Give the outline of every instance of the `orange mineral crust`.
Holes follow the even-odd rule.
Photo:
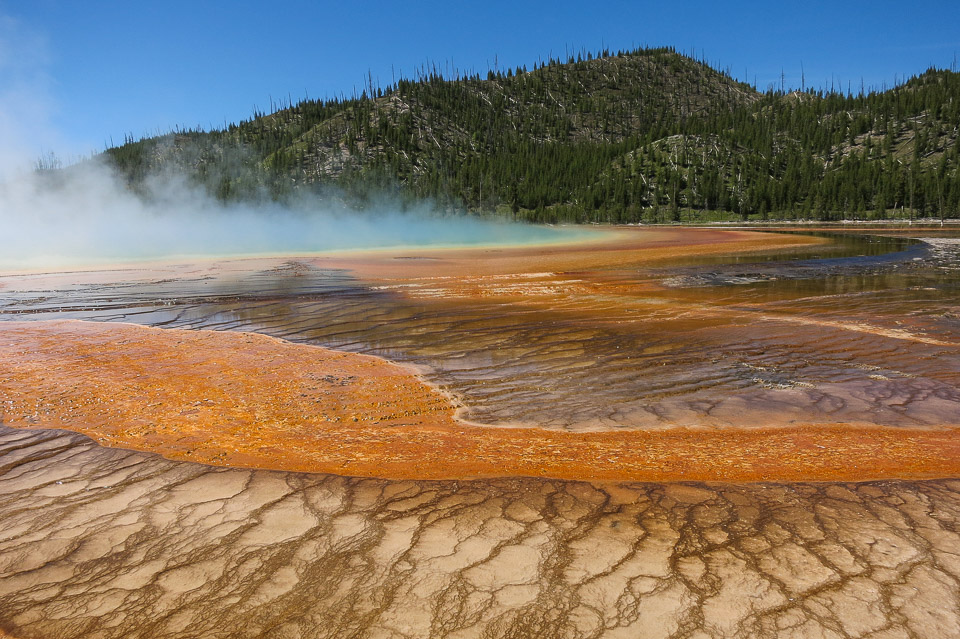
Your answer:
[[[439,274],[445,278],[467,279],[495,275],[510,275],[545,272],[574,272],[593,269],[624,268],[686,258],[766,252],[777,249],[797,249],[829,243],[826,239],[818,237],[724,229],[615,227],[596,230],[595,237],[560,244],[499,247],[382,249],[334,254],[318,258],[318,263],[328,266],[346,268],[361,278],[381,279],[401,279],[434,278]]]
[[[667,481],[845,480],[957,476],[960,472],[960,442],[954,424],[938,429],[901,429],[852,424],[771,426],[762,428],[680,429],[649,431],[566,432],[529,428],[492,428],[457,421],[455,400],[420,380],[413,371],[378,358],[286,342],[257,334],[148,328],[135,325],[73,321],[0,322],[1,422],[12,427],[63,428],[82,432],[104,445],[158,453],[168,458],[212,464],[401,479],[428,479],[515,476],[543,476],[563,479]]]
[[[247,274],[252,270],[272,267],[296,257],[328,267],[348,269],[358,277],[376,279],[412,279],[438,276],[458,278],[552,271],[562,272],[645,265],[687,258],[758,253],[774,250],[797,250],[827,244],[829,240],[819,237],[735,229],[676,227],[618,227],[579,228],[587,236],[550,244],[437,247],[417,246],[335,251],[300,255],[198,257],[185,263],[164,260],[79,266],[74,270],[41,269],[0,272],[0,287],[11,290],[40,290],[69,286],[141,281],[145,278],[216,278]]]

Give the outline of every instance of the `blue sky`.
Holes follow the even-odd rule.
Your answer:
[[[55,151],[65,157],[103,149],[106,142],[168,130],[176,125],[209,128],[249,117],[255,106],[268,110],[271,101],[335,95],[363,89],[368,72],[383,85],[428,61],[484,72],[495,64],[513,67],[572,50],[670,45],[704,59],[763,89],[784,75],[788,86],[799,86],[802,66],[808,86],[882,86],[934,66],[951,67],[960,52],[960,1],[874,2],[601,2],[466,2],[453,0],[420,2],[220,2],[206,1],[124,2],[49,0],[0,0],[0,120],[14,121],[27,138],[26,151]]]

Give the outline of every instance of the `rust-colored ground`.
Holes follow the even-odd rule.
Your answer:
[[[346,269],[357,279],[391,281],[441,279],[449,289],[471,294],[477,288],[473,283],[477,278],[549,272],[567,273],[614,267],[642,266],[679,258],[758,253],[773,250],[799,249],[830,242],[820,237],[712,228],[678,228],[607,227],[595,229],[595,238],[546,245],[352,250],[298,257],[303,261],[322,268]],[[7,290],[40,290],[142,281],[146,278],[155,280],[241,278],[256,270],[275,268],[279,259],[289,260],[290,256],[269,257],[211,258],[190,263],[168,262],[116,263],[84,267],[69,271],[30,271],[3,273],[0,288]]]
[[[576,272],[615,266],[619,268],[642,265],[689,256],[706,256],[758,252],[779,249],[799,248],[828,242],[825,238],[726,229],[630,228],[621,227],[614,229],[597,229],[596,238],[546,246],[455,248],[360,251],[328,256],[319,260],[320,264],[348,269],[360,278],[413,279],[437,276],[454,279],[544,272]]]
[[[955,426],[927,430],[883,428],[866,425],[781,425],[744,429],[681,429],[658,431],[559,432],[533,428],[492,428],[458,422],[454,400],[421,381],[412,371],[378,358],[294,344],[257,334],[148,328],[134,325],[65,321],[0,323],[2,423],[16,427],[66,428],[84,433],[104,445],[159,453],[165,457],[221,465],[330,473],[357,476],[428,479],[507,476],[545,476],[563,479],[669,481],[841,480],[954,476],[960,473],[960,441]]]

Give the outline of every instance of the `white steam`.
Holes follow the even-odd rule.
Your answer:
[[[439,216],[426,205],[417,210],[400,212],[387,204],[358,212],[327,200],[287,207],[274,204],[222,204],[180,178],[153,179],[150,197],[143,199],[132,192],[107,168],[93,161],[50,175],[23,172],[0,183],[0,229],[4,238],[0,261],[0,270],[41,269],[96,263],[164,258],[262,254],[299,254],[334,250],[396,246],[423,246],[522,243],[562,240],[570,234],[560,230],[461,217]]]
[[[563,237],[551,229],[438,216],[426,204],[416,211],[402,213],[388,205],[362,212],[350,211],[333,200],[302,202],[289,208],[276,205],[223,205],[176,175],[149,181],[150,198],[137,197],[105,164],[90,160],[62,171],[39,173],[34,170],[38,158],[61,142],[51,123],[55,101],[50,98],[44,40],[13,19],[0,15],[0,271],[50,269],[86,264],[162,258],[254,254],[284,254],[405,245],[448,245],[546,241]]]

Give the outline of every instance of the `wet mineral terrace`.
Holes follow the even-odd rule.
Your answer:
[[[911,479],[960,475],[960,440],[952,427],[899,429],[868,424],[797,424],[722,428],[621,429],[603,432],[568,432],[536,428],[493,428],[457,420],[455,399],[419,380],[411,370],[375,357],[291,343],[248,332],[148,328],[131,324],[65,320],[34,322],[0,322],[0,360],[6,364],[0,386],[4,424],[15,427],[67,428],[86,434],[102,445],[158,453],[165,457],[219,465],[412,480],[528,476],[578,480],[710,481]]]
[[[78,433],[0,426],[0,630],[16,637],[844,637],[960,636],[960,486],[951,471],[927,481],[886,480],[803,483],[585,482],[534,477],[436,481],[362,478],[215,467],[100,446]],[[948,236],[918,244],[899,238],[818,237],[689,230],[634,231],[613,242],[535,250],[416,251],[113,270],[109,272],[0,277],[0,318],[7,320],[83,319],[167,327],[255,332],[407,364],[462,405],[460,413],[495,438],[535,425],[561,437],[727,432],[742,434],[802,430],[820,447],[826,434],[867,428],[904,441],[933,434],[951,442],[960,409],[960,242]]]

